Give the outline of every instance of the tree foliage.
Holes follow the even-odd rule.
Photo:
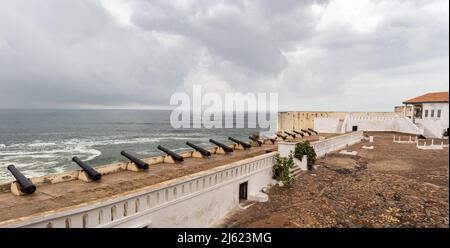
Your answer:
[[[300,160],[304,157],[302,156],[306,154],[308,162],[307,160],[308,169],[312,169],[312,167],[315,163],[317,158],[317,155],[312,146],[311,146],[309,141],[305,141],[297,143],[294,153],[294,157]]]
[[[294,167],[293,155],[292,152],[291,153],[287,158],[283,158],[278,155],[277,153],[276,158],[275,156],[276,161],[273,167],[273,173],[274,177],[277,181],[281,181],[284,185],[288,186],[293,184],[295,178],[290,175],[290,169]]]

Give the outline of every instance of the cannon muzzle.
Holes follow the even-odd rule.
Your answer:
[[[143,170],[147,170],[149,167],[149,165],[143,161],[124,151],[120,151],[122,152],[120,154],[127,158],[139,168]]]
[[[251,148],[251,145],[247,143],[236,139],[231,137],[227,138],[231,141],[232,141],[242,146],[243,147],[245,148],[243,149],[247,149]]]
[[[9,165],[7,168],[12,174],[20,185],[23,192],[27,194],[32,194],[35,192],[36,188],[36,186],[27,178],[13,165]]]
[[[190,146],[192,148],[201,154],[203,154],[201,155],[207,157],[211,156],[211,153],[203,148],[189,142],[186,142],[186,145]]]
[[[233,152],[233,149],[226,145],[216,141],[212,139],[211,139],[208,141],[218,146],[224,150],[225,152],[229,153]]]
[[[172,157],[175,161],[179,162],[183,162],[184,160],[184,158],[176,153],[170,150],[159,145],[157,148],[162,151],[166,153],[168,155]]]
[[[86,173],[89,177],[91,179],[95,181],[99,181],[102,177],[102,174],[101,174],[93,168],[82,161],[77,157],[73,157],[72,160],[74,162],[80,166]]]

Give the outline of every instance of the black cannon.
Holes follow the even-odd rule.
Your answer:
[[[262,142],[258,139],[252,136],[249,136],[249,139],[255,142],[260,146],[262,146]]]
[[[211,156],[211,153],[205,149],[189,142],[186,142],[186,146],[187,145],[194,149],[201,154],[203,154],[201,155],[207,157]]]
[[[308,134],[308,135],[312,135],[312,132],[309,131],[304,129],[301,129],[301,131]]]
[[[101,174],[93,168],[82,161],[77,157],[73,157],[72,160],[74,162],[80,166],[86,173],[89,177],[91,179],[95,181],[99,181],[102,177],[102,174]]]
[[[149,165],[143,161],[126,152],[127,151],[121,151],[120,154],[125,157],[129,159],[132,162],[139,168],[143,170],[147,170],[149,167]]]
[[[296,138],[296,134],[286,131],[283,132],[288,135],[294,137],[292,138]]]
[[[276,135],[284,140],[287,138],[287,137],[288,136],[284,135],[277,133]]]
[[[175,161],[179,162],[183,162],[184,160],[184,158],[178,154],[170,150],[159,145],[157,148],[162,151],[166,153],[168,155],[172,157]]]
[[[310,128],[308,128],[308,130],[316,134],[317,136],[318,134],[318,132]]]
[[[9,165],[7,168],[12,174],[20,185],[23,192],[28,194],[32,194],[35,192],[36,188],[36,186],[27,178],[13,165]]]
[[[232,137],[227,138],[231,141],[232,141],[242,146],[243,147],[245,148],[243,149],[247,149],[251,148],[251,145],[247,143],[236,139]]]
[[[293,132],[294,132],[302,137],[304,137],[304,133],[294,130]]]
[[[225,152],[229,153],[233,152],[233,149],[226,145],[216,141],[212,139],[211,139],[208,141],[218,146],[224,150]]]

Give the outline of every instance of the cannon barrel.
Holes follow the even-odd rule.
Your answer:
[[[312,132],[309,131],[304,129],[301,129],[301,131],[307,133],[308,135],[312,135]]]
[[[187,145],[194,149],[201,154],[206,157],[212,156],[211,155],[211,153],[205,149],[189,142],[186,142],[186,146]]]
[[[127,151],[121,151],[120,154],[125,157],[129,159],[132,162],[138,167],[141,169],[146,170],[149,168],[149,165],[143,161],[126,152]]]
[[[235,142],[235,143],[239,144],[246,149],[252,148],[251,147],[251,145],[247,143],[236,139],[232,137],[227,138],[231,141]]]
[[[317,136],[318,132],[310,128],[308,128],[308,130],[316,134]]]
[[[304,134],[301,132],[295,130],[292,132],[294,132],[302,137],[304,137]]]
[[[233,149],[228,146],[216,141],[212,139],[211,139],[208,141],[220,147],[226,152],[231,153],[229,152],[233,152]]]
[[[12,174],[20,185],[23,192],[28,194],[32,194],[35,192],[36,188],[36,186],[27,178],[13,165],[9,165],[7,168]]]
[[[259,146],[263,145],[262,144],[262,142],[256,138],[252,136],[249,136],[249,139],[253,141],[258,143]]]
[[[82,161],[77,157],[73,157],[72,160],[74,162],[77,164],[86,172],[90,179],[94,180],[95,181],[99,181],[102,177],[102,175],[97,171],[93,168]]]
[[[288,137],[287,136],[277,133],[276,135],[284,140]]]
[[[183,162],[184,160],[184,158],[178,154],[166,148],[159,145],[158,144],[158,149],[164,152],[168,155],[172,157],[175,161],[179,162]]]
[[[292,138],[296,138],[296,134],[286,131],[283,132],[288,135],[294,137]]]

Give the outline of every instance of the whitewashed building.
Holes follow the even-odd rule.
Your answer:
[[[429,93],[404,101],[405,109],[412,105],[412,110],[413,114],[410,117],[406,112],[405,115],[412,119],[413,123],[417,125],[422,130],[425,137],[434,138],[443,138],[444,136],[448,136],[449,120],[449,92],[436,92],[432,93]]]

